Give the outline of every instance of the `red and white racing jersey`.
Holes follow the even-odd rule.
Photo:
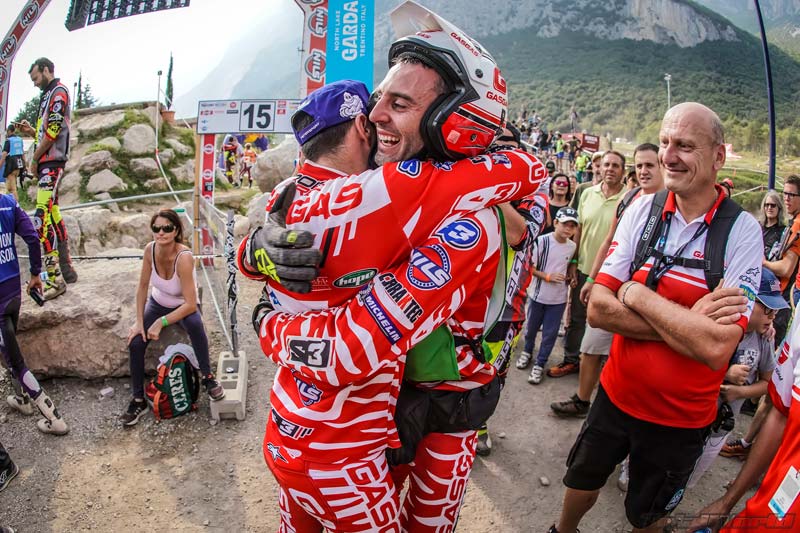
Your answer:
[[[407,350],[447,320],[455,337],[475,338],[481,334],[498,263],[500,229],[495,213],[483,208],[531,195],[547,174],[543,166],[533,157],[521,152],[503,151],[453,163],[405,161],[349,177],[307,162],[295,178],[297,193],[287,216],[287,227],[312,231],[323,256],[320,275],[309,295],[291,294],[275,283],[268,283],[267,291],[276,310],[262,321],[260,336],[263,350],[279,367],[271,395],[272,409],[264,447],[273,458],[278,452],[288,465],[294,459],[334,461],[350,457],[363,457],[387,446],[399,446],[393,417]],[[456,349],[461,380],[442,385],[456,389],[474,388],[491,380],[495,369],[475,357],[465,345]],[[281,185],[272,193],[268,210],[283,189]]]
[[[714,371],[704,364],[681,354],[664,342],[636,340],[615,333],[608,362],[601,375],[601,383],[615,405],[628,414],[641,420],[672,427],[697,428],[706,426],[714,420],[717,410],[717,399],[726,368]],[[741,287],[749,300],[747,310],[737,324],[745,331],[753,307],[760,278],[763,245],[758,223],[749,213],[743,213],[735,220],[727,243],[718,243],[726,248],[724,259],[724,287]],[[630,270],[635,257],[636,244],[645,229],[654,195],[645,195],[633,202],[620,220],[607,256],[595,282],[616,292],[623,283],[631,278],[643,284],[654,262],[650,258],[632,277]],[[672,212],[672,221],[664,250],[665,254],[673,254],[686,243],[682,256],[703,259],[708,230],[692,240],[702,223],[711,223],[724,193],[718,191],[718,200],[706,215],[687,222],[676,208],[674,192],[669,193],[663,212]],[[675,265],[664,274],[657,286],[657,294],[689,309],[708,291],[703,271]]]
[[[786,424],[780,446],[757,492],[747,502],[744,510],[729,522],[722,531],[726,533],[740,533],[756,531],[800,531],[800,447],[800,323],[795,316],[790,334],[783,342],[769,386],[769,395],[775,408],[788,418]]]

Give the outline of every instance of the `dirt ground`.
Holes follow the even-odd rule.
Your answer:
[[[262,354],[250,324],[251,305],[256,301],[260,287],[239,277],[240,293],[239,319],[242,349],[248,354],[250,369],[246,421],[225,420],[212,425],[207,398],[203,397],[198,412],[175,420],[157,422],[148,414],[135,428],[123,429],[116,420],[129,401],[129,388],[125,379],[88,382],[76,379],[55,379],[43,383],[72,428],[66,437],[45,436],[35,429],[35,418],[23,417],[0,402],[0,439],[20,468],[20,474],[0,496],[0,525],[10,525],[22,533],[90,530],[108,532],[165,531],[276,532],[278,519],[275,484],[263,461],[261,446],[274,367]],[[526,383],[526,373],[513,368],[500,405],[490,424],[494,445],[490,457],[476,459],[457,531],[471,533],[497,532],[504,533],[546,531],[559,513],[566,456],[580,428],[580,420],[562,420],[550,415],[549,402],[569,397],[577,386],[577,376],[547,380],[535,387]],[[584,533],[630,531],[623,510],[624,496],[612,478],[580,528]],[[734,477],[741,462],[720,457],[696,488],[688,493],[676,512],[692,513],[722,493],[724,484]],[[222,339],[209,305],[206,315],[214,354],[223,348]],[[7,377],[0,377],[0,399],[12,392]],[[116,390],[113,398],[98,400],[99,390],[110,385]],[[751,420],[743,416],[734,432],[742,433]],[[559,341],[550,363],[560,362],[562,350]],[[539,483],[542,476],[551,481],[548,487]]]

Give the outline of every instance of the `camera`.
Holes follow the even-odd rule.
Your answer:
[[[723,402],[719,405],[716,418],[711,428],[713,433],[726,433],[732,431],[735,425],[735,418],[731,407],[727,402]]]

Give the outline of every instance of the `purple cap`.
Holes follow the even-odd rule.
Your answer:
[[[301,146],[315,135],[326,129],[356,118],[360,114],[366,114],[369,97],[369,92],[364,83],[352,80],[341,80],[326,85],[314,91],[305,98],[293,115],[291,121],[296,139]],[[298,132],[296,124],[298,118],[304,114],[313,117],[313,121]]]

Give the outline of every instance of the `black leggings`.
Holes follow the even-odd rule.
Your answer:
[[[201,316],[198,310],[178,322],[188,334],[203,376],[211,374],[208,343]],[[145,355],[146,349],[149,342],[142,339],[141,335],[137,335],[129,344],[131,385],[134,398],[144,399]],[[144,310],[143,325],[146,334],[149,327],[157,320],[175,310],[177,308],[168,308],[160,305],[151,297],[147,302]]]
[[[27,367],[20,348],[16,338],[16,331],[19,318],[20,307],[19,286],[19,277],[0,283],[0,287],[16,280],[17,294],[4,302],[0,303],[2,307],[0,314],[0,353],[2,353],[4,365],[10,370],[14,387],[17,395],[24,391],[35,400],[41,392],[41,388],[37,380]],[[4,294],[9,294],[4,290],[0,290]]]
[[[9,455],[1,443],[0,444],[0,469],[6,469],[11,462],[10,456]]]

